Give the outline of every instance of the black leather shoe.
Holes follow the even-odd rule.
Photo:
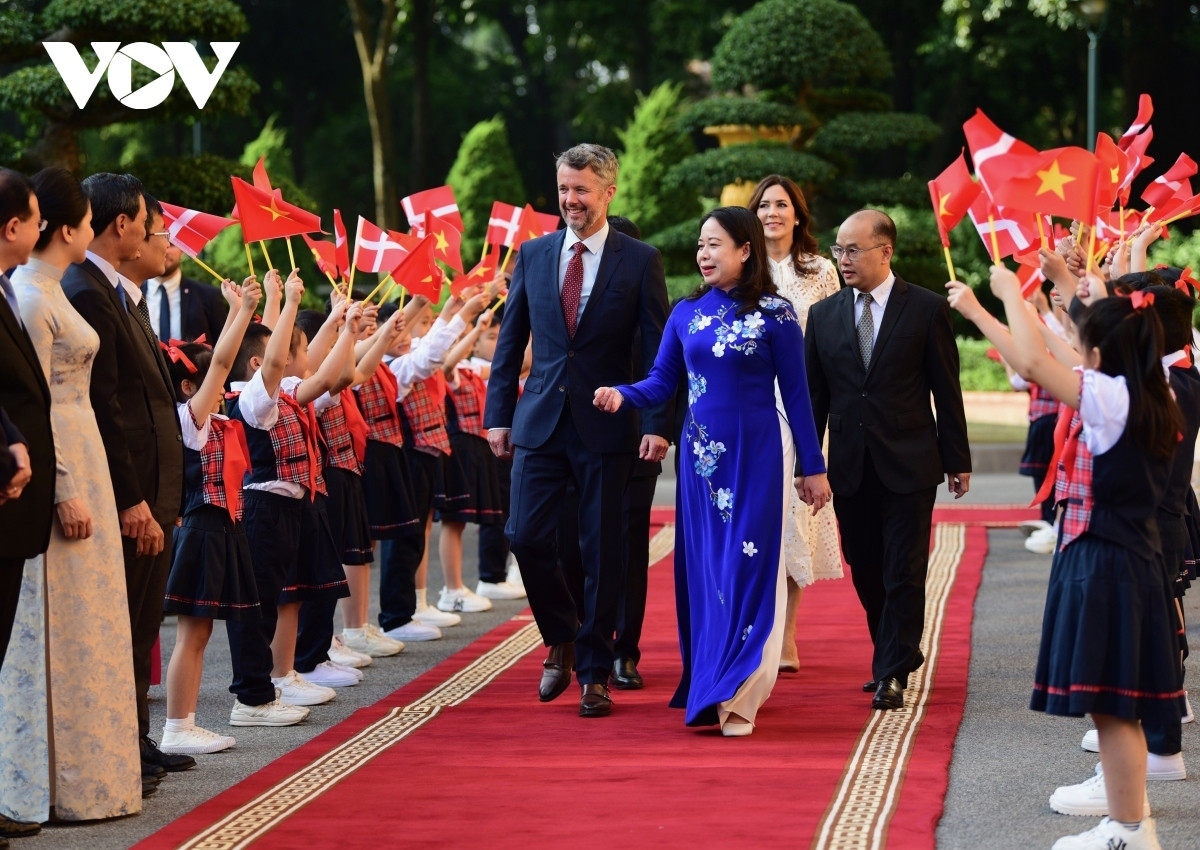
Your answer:
[[[160,780],[156,777],[142,774],[142,797],[146,798],[154,794],[157,790]]]
[[[902,688],[899,681],[896,677],[889,677],[880,681],[872,701],[872,708],[878,710],[892,710],[902,708],[904,704]]]
[[[600,684],[587,684],[582,687],[582,692],[579,713],[580,717],[603,717],[611,714],[612,702],[607,686]]]
[[[863,692],[868,693],[874,692],[877,688],[879,682],[872,680],[865,683],[862,687]]]
[[[539,701],[548,702],[553,700],[563,693],[570,683],[574,664],[574,643],[551,645],[547,658],[543,663],[543,672],[539,686]]]
[[[166,772],[164,768],[156,764],[143,759],[141,762],[141,771],[143,778],[147,777],[159,780],[165,776]]]
[[[156,765],[168,772],[181,772],[195,767],[196,761],[192,756],[180,754],[168,754],[161,752],[155,742],[148,737],[142,737],[140,741],[141,749],[141,756],[143,764],[148,763]]]
[[[41,824],[34,822],[24,822],[16,821],[0,815],[0,836],[4,837],[19,838],[32,836],[38,834],[41,830]]]
[[[633,660],[628,658],[617,658],[614,662],[612,681],[613,687],[624,690],[635,690],[644,688],[644,682]]]

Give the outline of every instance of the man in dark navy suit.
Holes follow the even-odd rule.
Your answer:
[[[165,270],[161,275],[139,283],[146,298],[151,325],[160,340],[179,339],[191,341],[203,335],[209,345],[214,345],[224,324],[228,308],[219,288],[183,276],[181,269],[182,250],[172,243],[167,249]]]
[[[554,699],[568,687],[574,665],[581,688],[580,716],[607,716],[612,708],[607,685],[614,663],[613,638],[621,589],[623,554],[622,498],[634,457],[658,462],[665,456],[669,426],[661,407],[646,412],[640,425],[635,411],[622,411],[615,420],[592,405],[595,388],[632,382],[634,374],[631,354],[635,332],[640,330],[644,355],[639,374],[650,371],[668,311],[661,257],[658,250],[609,228],[606,211],[616,191],[617,159],[608,148],[584,143],[564,152],[557,160],[559,203],[567,228],[523,244],[519,253],[492,366],[484,418],[494,454],[513,458],[511,510],[506,532],[521,568],[533,613],[549,651],[538,693],[542,702]],[[556,533],[568,481],[579,494],[579,540],[585,578],[582,622],[557,560]],[[533,364],[518,402],[518,381],[523,353],[532,334]]]

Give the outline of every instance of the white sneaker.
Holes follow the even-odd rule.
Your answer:
[[[478,613],[492,609],[492,604],[490,600],[474,594],[464,588],[452,589],[443,587],[437,606],[438,610],[445,612]]]
[[[164,728],[159,748],[162,752],[170,754],[189,754],[187,755],[214,753],[234,747],[236,742],[232,736],[220,735],[198,726],[188,730],[167,732]]]
[[[280,692],[280,700],[291,705],[305,706],[323,704],[333,700],[336,695],[335,691],[331,688],[311,683],[293,669],[285,676],[280,678],[272,677],[272,681]]]
[[[1036,520],[1028,520],[1021,522],[1018,526],[1018,530],[1026,537],[1037,531],[1052,527],[1052,525],[1044,520],[1038,519]]]
[[[329,661],[319,663],[312,671],[302,674],[302,678],[311,685],[332,688],[347,687],[357,685],[361,678],[361,674],[357,675],[353,672],[335,665]]]
[[[488,599],[508,600],[525,598],[527,594],[523,587],[515,586],[506,581],[496,583],[479,581],[475,590],[476,595]]]
[[[1054,843],[1052,850],[1161,850],[1161,846],[1157,839],[1154,821],[1148,817],[1144,818],[1136,830],[1129,829],[1105,816],[1098,826],[1082,834],[1062,838]]]
[[[1185,689],[1185,698],[1186,712],[1181,719],[1181,723],[1186,724],[1194,722],[1194,717],[1186,689]]]
[[[1146,777],[1148,781],[1173,781],[1186,779],[1187,774],[1182,752],[1171,755],[1159,755],[1148,753]]]
[[[354,677],[358,683],[364,679],[364,673],[360,669],[341,664],[330,659],[327,663],[333,668]]]
[[[342,635],[334,635],[328,654],[331,661],[339,665],[355,669],[370,666],[373,662],[371,656],[357,651],[350,647]]]
[[[1057,530],[1053,525],[1049,527],[1035,531],[1025,540],[1024,545],[1027,550],[1039,554],[1052,554],[1057,544]]]
[[[418,607],[412,618],[424,625],[440,628],[452,627],[461,623],[461,615],[445,612],[431,606],[427,605]]]
[[[442,634],[439,628],[425,624],[414,619],[403,625],[384,632],[385,636],[406,642],[417,642],[437,640],[442,638]]]
[[[1098,731],[1094,729],[1085,733],[1081,743],[1082,749],[1088,752],[1096,753],[1100,753]]]
[[[376,633],[371,625],[366,625],[361,629],[345,629],[342,636],[347,647],[354,652],[370,657],[385,657],[397,654],[403,650],[405,644],[387,637],[380,632]]]
[[[1077,816],[1104,816],[1108,814],[1108,804],[1102,766],[1098,764],[1092,777],[1079,784],[1058,787],[1049,799],[1049,805],[1055,811],[1062,814]],[[1147,818],[1150,813],[1148,795],[1144,800],[1144,814]]]
[[[524,590],[524,582],[517,561],[511,552],[507,563],[505,583]]]
[[[311,712],[308,708],[284,703],[279,699],[280,691],[276,687],[276,699],[269,703],[255,706],[246,705],[235,699],[229,722],[233,726],[262,726],[277,727],[295,725],[305,720]]]

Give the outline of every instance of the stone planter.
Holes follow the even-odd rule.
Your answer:
[[[730,124],[709,126],[702,129],[705,134],[715,137],[721,148],[756,141],[775,141],[792,142],[799,136],[801,129],[800,125],[784,126],[758,126]],[[746,206],[750,199],[757,181],[740,180],[723,187],[719,203],[723,206]]]

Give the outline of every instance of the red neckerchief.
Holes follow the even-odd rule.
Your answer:
[[[353,449],[356,457],[360,463],[364,462],[368,435],[368,427],[358,406],[354,392],[350,389],[344,389],[340,395],[347,426],[350,432]]]
[[[223,461],[222,477],[226,495],[227,509],[233,522],[237,521],[236,513],[240,504],[244,477],[252,468],[244,427],[240,421],[210,417],[210,427],[224,434]]]
[[[306,447],[309,459],[309,478],[308,483],[310,500],[315,500],[316,491],[316,482],[320,467],[320,452],[317,440],[319,429],[314,406],[312,402],[302,405],[290,394],[280,391],[279,400],[284,404],[292,408],[299,418],[302,432],[305,438]]]
[[[398,379],[392,371],[387,365],[380,363],[377,367],[375,374],[385,389],[388,402],[394,418],[398,418],[397,406],[399,391]]]
[[[1064,459],[1063,455],[1069,435],[1069,428],[1073,412],[1071,408],[1061,404],[1054,432],[1054,452],[1047,468],[1047,473],[1040,488],[1030,505],[1032,507],[1040,504],[1053,495],[1059,461]],[[1075,452],[1072,448],[1071,457],[1073,463]],[[1067,464],[1066,468],[1068,476],[1071,466]]]

